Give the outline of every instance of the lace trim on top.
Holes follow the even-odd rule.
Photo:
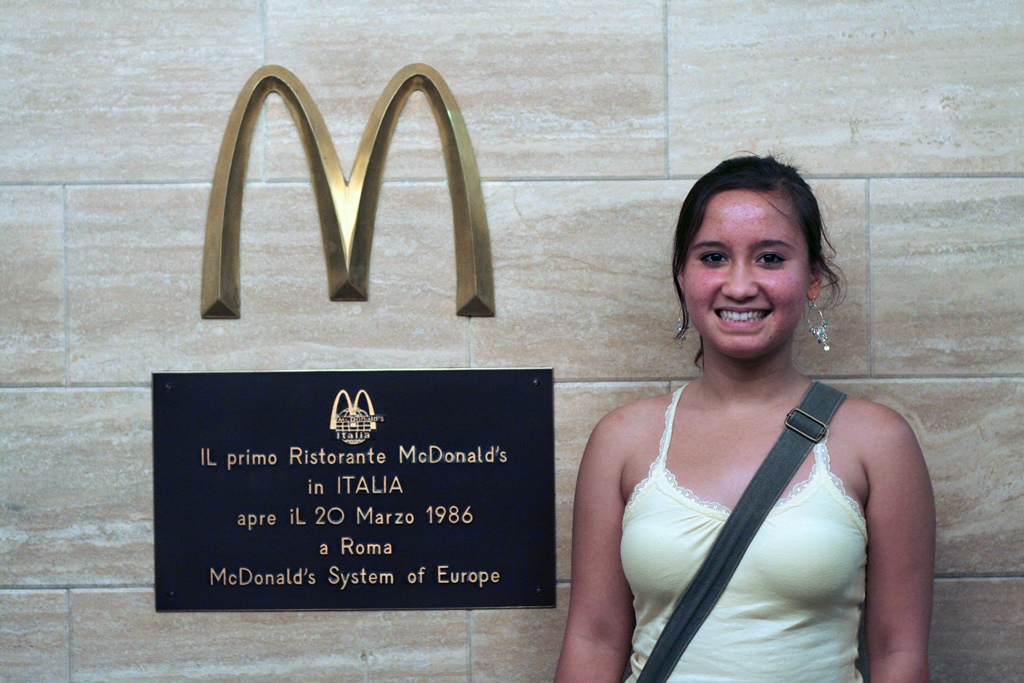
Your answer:
[[[665,428],[660,440],[658,457],[650,464],[648,475],[635,486],[625,509],[624,522],[647,488],[651,486],[657,473],[661,471],[665,479],[676,492],[687,500],[704,509],[720,515],[730,516],[732,510],[726,506],[714,501],[706,501],[678,482],[675,476],[666,466],[668,448],[670,444],[676,409],[683,387],[679,387],[674,393],[665,414]],[[795,485],[791,491],[773,505],[773,510],[785,508],[795,503],[800,495],[812,485],[822,472],[826,473],[841,502],[861,525],[867,525],[858,502],[849,495],[842,480],[831,469],[826,437],[813,448],[815,461],[807,478]]]
[[[663,467],[663,474],[667,482],[671,485],[674,490],[688,500],[705,509],[725,515],[731,514],[731,509],[726,506],[714,501],[707,501],[701,498],[689,489],[678,483],[675,476],[667,467]]]
[[[675,410],[684,386],[674,391],[665,413],[664,420],[665,426],[659,444],[659,454],[649,467],[648,475],[635,486],[625,508],[627,514],[640,498],[643,490],[651,484],[659,468],[663,468],[666,461],[668,448],[671,440],[672,429],[674,424]],[[678,485],[674,476],[666,468],[666,473],[669,477],[670,482],[685,496],[689,494],[695,502],[700,502],[699,498],[687,489]]]
[[[814,446],[815,463],[807,480],[796,485],[791,493],[776,505],[781,506],[787,503],[796,496],[799,492],[808,487],[817,472],[819,466],[824,469],[837,493],[840,501],[857,520],[866,527],[866,520],[859,504],[853,497],[849,495],[841,478],[832,471],[830,457],[827,448],[827,437]]]

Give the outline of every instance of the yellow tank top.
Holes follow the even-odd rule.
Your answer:
[[[816,444],[811,475],[775,505],[748,549],[720,599],[684,653],[670,680],[674,683],[753,683],[764,681],[795,683],[854,683],[862,680],[855,668],[861,607],[864,597],[867,536],[866,523],[857,503],[847,495],[840,479],[831,472],[826,443]],[[705,502],[678,483],[665,464],[680,389],[675,392],[666,413],[659,454],[645,479],[637,485],[625,509],[621,547],[623,567],[633,593],[636,616],[630,682],[635,681],[677,601],[703,561],[730,511],[720,504]]]

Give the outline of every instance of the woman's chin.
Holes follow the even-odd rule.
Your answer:
[[[751,361],[762,359],[767,361],[775,358],[782,354],[788,354],[788,344],[771,338],[765,339],[762,335],[732,335],[728,338],[720,341],[709,341],[708,337],[703,337],[704,341],[705,357],[712,355],[719,356],[724,360]]]

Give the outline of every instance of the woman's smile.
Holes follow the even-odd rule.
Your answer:
[[[722,319],[728,322],[755,322],[761,320],[768,315],[768,311],[761,310],[741,311],[723,310],[718,310],[718,316]]]

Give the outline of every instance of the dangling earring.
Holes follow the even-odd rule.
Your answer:
[[[815,299],[809,299],[807,310],[805,313],[805,319],[809,326],[809,331],[817,340],[818,344],[822,345],[823,350],[827,352],[830,348],[828,342],[826,331],[827,323],[820,308],[816,304]],[[811,310],[815,311],[818,315],[819,319],[819,324],[815,325],[811,318]]]
[[[681,346],[686,339],[686,332],[689,328],[689,317],[685,309],[685,305],[684,303],[682,309],[677,321],[676,331],[677,330],[676,338]]]

